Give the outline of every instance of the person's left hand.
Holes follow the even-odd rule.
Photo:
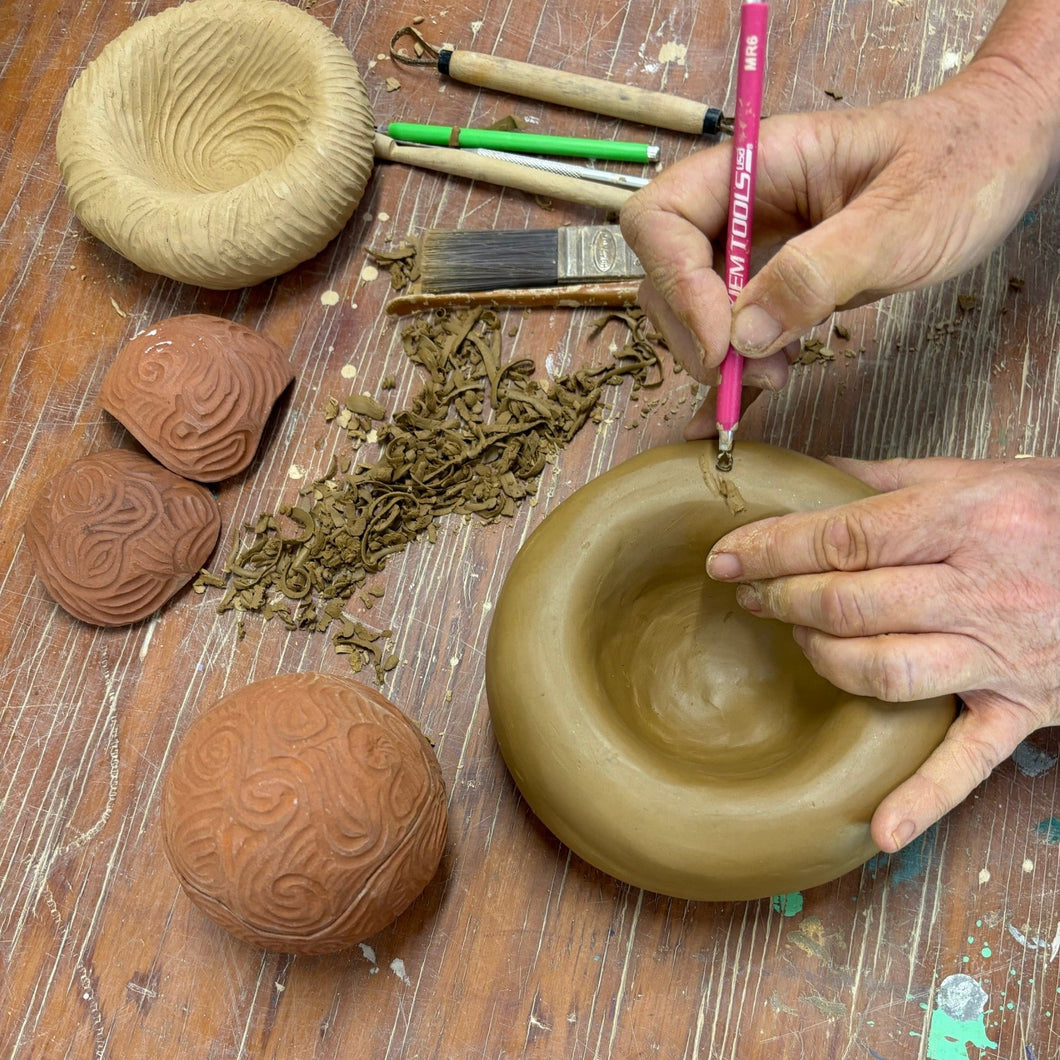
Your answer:
[[[895,852],[964,799],[1033,730],[1060,720],[1060,460],[940,460],[838,461],[833,463],[885,493],[820,512],[796,513],[749,524],[721,538],[708,557],[707,572],[715,579],[741,583],[736,597],[753,614],[793,623],[795,638],[816,671],[844,690],[898,703],[957,693],[965,705],[940,745],[914,775],[883,800],[872,819],[872,838],[883,851]]]

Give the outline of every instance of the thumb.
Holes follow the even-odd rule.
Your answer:
[[[1035,727],[1033,719],[1003,697],[987,692],[964,695],[965,710],[956,718],[943,741],[912,776],[884,798],[874,813],[871,825],[873,840],[885,853],[898,850],[956,806],[994,770]]]
[[[885,236],[887,214],[883,204],[872,202],[877,197],[867,193],[832,216],[786,242],[768,262],[751,278],[734,303],[730,340],[743,355],[756,358],[772,354],[822,321],[839,307],[867,302],[901,286],[900,278],[894,275],[893,233]]]

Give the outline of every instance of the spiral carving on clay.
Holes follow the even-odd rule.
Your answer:
[[[437,761],[421,732],[387,698],[353,680],[317,674],[293,674],[258,681],[223,698],[193,724],[176,753],[167,778],[163,801],[163,836],[167,854],[186,892],[199,907],[233,934],[267,948],[300,953],[324,953],[352,945],[391,922],[418,896],[436,872],[446,841],[445,791]]]
[[[180,477],[142,455],[124,450],[112,450],[90,455],[69,465],[47,484],[33,503],[25,528],[25,539],[38,574],[51,596],[74,616],[92,624],[110,626],[127,624],[151,614],[174,595],[206,562],[220,535],[220,516],[216,502],[207,489]]]
[[[277,0],[192,0],[139,21],[109,43],[72,86],[65,100],[56,139],[56,152],[71,207],[89,232],[146,270],[189,283],[223,290],[250,285],[281,273],[317,253],[345,225],[360,199],[372,169],[374,119],[355,61],[342,41],[308,12]]]
[[[253,459],[273,405],[295,376],[285,355],[277,343],[252,329],[225,319],[199,313],[165,319],[129,341],[119,352],[105,375],[100,391],[100,405],[118,419],[157,460],[176,473],[201,482],[218,482],[245,469]]]

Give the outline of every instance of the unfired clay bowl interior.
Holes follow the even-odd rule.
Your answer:
[[[749,615],[736,604],[735,587],[707,579],[704,560],[713,544],[729,530],[752,520],[796,510],[831,506],[869,495],[867,487],[821,462],[791,452],[743,441],[731,476],[714,472],[715,446],[708,442],[658,448],[623,464],[576,492],[543,522],[516,557],[496,607],[487,650],[487,689],[493,725],[506,762],[529,805],[552,831],[584,859],[630,884],[686,899],[743,900],[804,889],[840,876],[876,853],[867,826],[880,799],[914,771],[941,740],[955,713],[953,698],[899,705],[848,695],[815,673],[794,642],[789,626]],[[717,491],[725,484],[737,490],[726,499]]]
[[[372,168],[374,120],[355,62],[344,44],[311,14],[278,0],[193,0],[137,22],[109,44],[83,72],[65,97],[55,148],[71,206],[88,231],[143,268],[185,282],[218,289],[242,288],[279,274],[317,253],[346,223],[360,199]]]

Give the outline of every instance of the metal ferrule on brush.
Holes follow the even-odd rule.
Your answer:
[[[592,226],[570,226],[557,229],[558,277],[561,282],[575,282],[622,278],[640,275],[643,271],[638,259],[621,236],[617,225],[596,225]]]

